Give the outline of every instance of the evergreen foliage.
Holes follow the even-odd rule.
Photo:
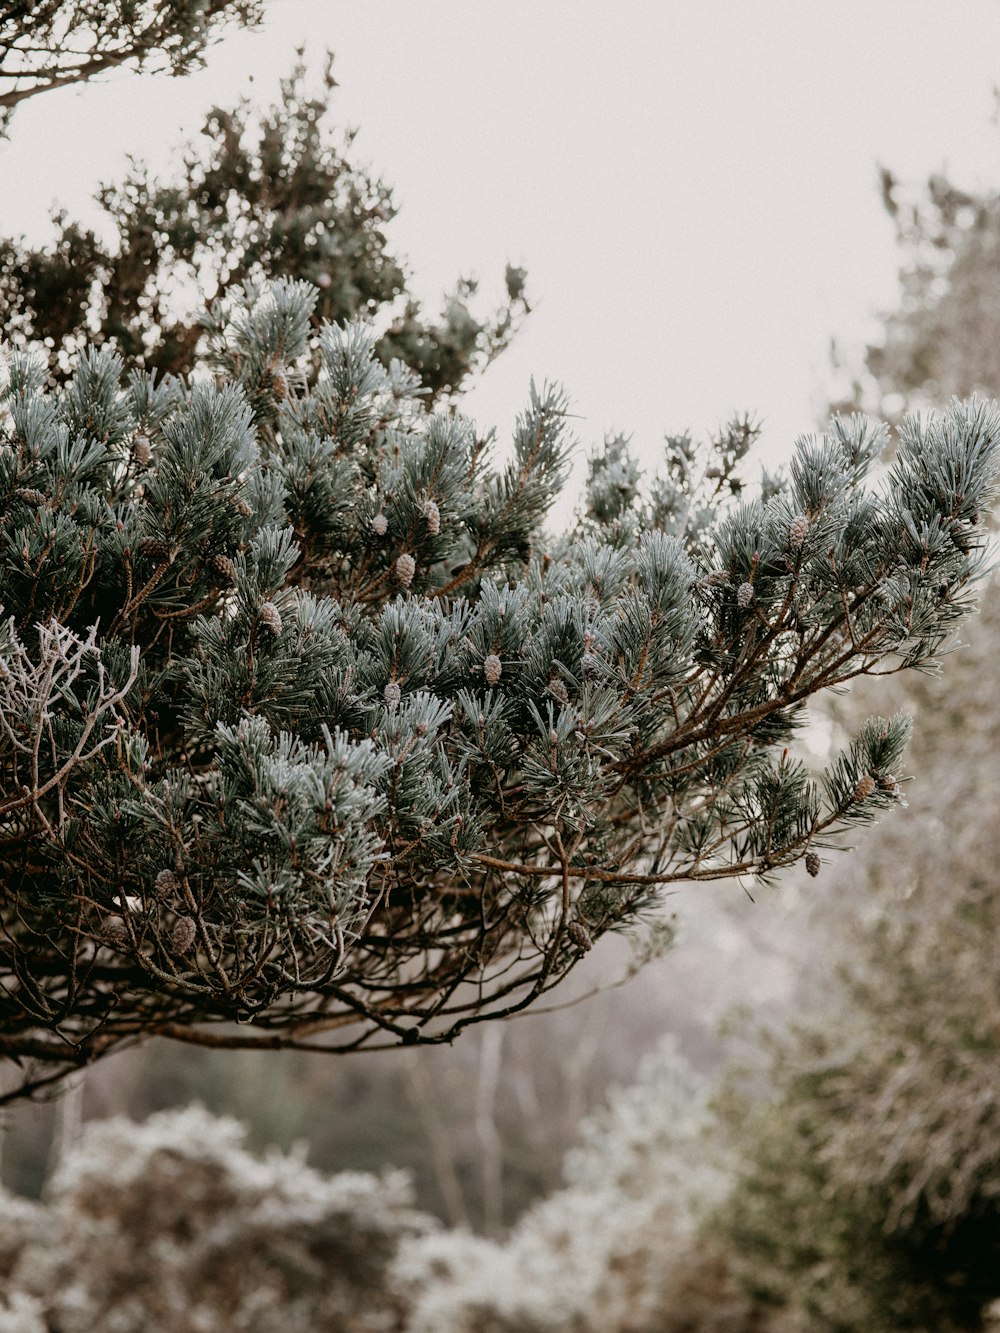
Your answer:
[[[0,239],[0,319],[9,339],[42,342],[51,350],[54,372],[64,376],[86,346],[112,341],[129,363],[179,375],[191,371],[205,334],[200,319],[201,293],[217,299],[251,281],[298,277],[316,286],[313,324],[378,317],[382,334],[377,351],[385,364],[398,357],[417,373],[432,395],[458,390],[470,371],[485,364],[508,344],[526,310],[523,270],[507,267],[505,301],[495,313],[481,317],[473,311],[477,282],[464,277],[447,297],[439,319],[427,318],[406,287],[406,273],[389,248],[385,228],[396,212],[388,188],[351,160],[353,133],[341,145],[333,134],[326,115],[336,86],[329,58],[319,87],[311,92],[301,56],[274,106],[259,112],[246,100],[231,108],[215,107],[208,115],[198,144],[186,147],[180,176],[172,180],[155,179],[141,162],[134,162],[124,180],[102,187],[97,196],[103,215],[102,237],[59,212],[53,242],[37,247],[15,239]]]
[[[14,1097],[120,1046],[154,1034],[230,1046],[306,1045],[338,1050],[453,1038],[465,1025],[520,1011],[557,983],[602,933],[634,924],[672,882],[772,874],[896,805],[905,720],[871,721],[818,782],[789,753],[809,695],[859,676],[932,665],[982,570],[979,529],[993,488],[998,418],[976,402],[906,425],[884,486],[865,485],[887,435],[861,418],[835,421],[827,437],[799,441],[789,480],[748,501],[736,473],[754,432],[735,422],[704,466],[687,436],[669,441],[666,474],[644,492],[621,440],[592,465],[587,508],[573,531],[545,545],[540,526],[566,472],[566,398],[533,388],[505,463],[460,415],[426,410],[414,375],[376,360],[374,331],[361,323],[309,332],[318,293],[306,283],[284,281],[237,291],[208,316],[206,363],[190,384],[124,366],[110,347],[86,353],[65,385],[49,387],[42,364],[22,351],[10,355],[0,456],[0,692],[0,865],[3,869],[0,1050],[29,1062]]]
[[[262,18],[262,0],[102,0],[101,4],[87,0],[11,0],[0,13],[0,132],[5,128],[16,105],[37,94],[84,81],[120,67],[183,75],[197,66],[206,47],[227,24],[255,25]]]

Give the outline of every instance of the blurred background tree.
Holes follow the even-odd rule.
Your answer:
[[[206,117],[201,142],[185,147],[176,179],[158,180],[137,160],[120,182],[103,185],[97,195],[104,222],[95,232],[57,212],[55,240],[39,248],[19,239],[0,239],[0,320],[8,338],[45,345],[55,374],[68,373],[83,347],[112,340],[128,361],[163,373],[188,374],[206,340],[198,317],[205,305],[250,280],[260,283],[274,277],[306,279],[318,289],[312,323],[347,321],[357,316],[377,320],[382,334],[378,352],[386,364],[396,356],[417,373],[430,396],[458,391],[472,370],[481,369],[507,345],[527,311],[524,271],[508,264],[503,304],[490,314],[475,314],[476,280],[461,277],[436,318],[427,318],[409,293],[404,265],[391,252],[386,229],[395,212],[390,189],[351,158],[354,132],[336,135],[329,112],[336,85],[329,56],[317,87],[311,90],[302,58],[282,84],[279,101],[259,110],[246,98],[230,109],[215,107]]]
[[[79,83],[122,68],[182,76],[198,66],[207,45],[218,38],[227,26],[251,27],[260,22],[263,12],[262,0],[105,0],[97,5],[86,0],[12,0],[0,14],[0,134],[6,129],[16,106],[34,95]]]
[[[1000,193],[962,189],[943,174],[933,174],[921,190],[902,183],[885,167],[880,176],[883,202],[894,222],[901,259],[898,306],[885,313],[882,335],[866,348],[861,367],[843,366],[835,347],[834,361],[851,382],[847,394],[833,406],[838,410],[861,408],[895,421],[905,409],[944,404],[951,396],[996,395],[1000,390]]]
[[[794,1310],[803,1329],[951,1330],[983,1328],[984,1310],[1000,1296],[1000,975],[997,962],[1000,903],[996,881],[1000,724],[998,709],[983,705],[982,689],[1000,649],[1000,611],[994,586],[965,648],[950,661],[948,682],[929,681],[899,689],[918,719],[909,807],[851,866],[838,869],[837,910],[825,912],[822,927],[829,952],[827,968],[813,979],[812,1012],[802,1025],[772,1039],[773,1061],[722,1099],[725,1133],[739,1148],[733,1192],[719,1223],[741,1280],[767,1310]]]
[[[997,826],[1000,815],[1000,710],[983,683],[992,681],[1000,642],[1000,592],[994,575],[963,648],[948,661],[948,678],[893,683],[897,703],[916,717],[909,809],[849,866],[838,866],[837,908],[815,907],[826,950],[802,996],[809,1021],[769,1041],[773,1061],[737,1089],[731,1085],[721,1104],[727,1134],[740,1145],[733,1193],[719,1215],[735,1272],[763,1309],[795,1329],[948,1330],[993,1328],[1000,1283],[1000,973],[998,962]],[[899,306],[886,316],[884,336],[869,346],[852,395],[893,417],[972,392],[997,395],[1000,384],[1000,194],[963,189],[937,174],[922,191],[908,190],[883,170],[882,187],[903,254]],[[863,686],[832,712],[847,725],[869,703]]]

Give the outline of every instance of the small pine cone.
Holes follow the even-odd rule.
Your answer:
[[[388,530],[388,521],[386,515],[380,512],[373,517],[371,521],[371,527],[377,536],[381,537],[385,536]]]
[[[395,563],[395,572],[397,580],[404,588],[408,588],[411,584],[416,571],[416,563],[412,555],[405,553],[398,557]]]
[[[129,949],[131,942],[125,926],[119,921],[112,921],[103,925],[100,934],[101,942],[119,952],[123,952]]]
[[[549,681],[548,686],[548,691],[557,701],[561,705],[566,707],[569,703],[569,697],[567,688],[565,684],[561,679],[557,677]]]
[[[131,451],[134,459],[140,466],[144,467],[149,464],[151,457],[151,446],[149,438],[143,433],[139,433],[133,439],[131,447]]]
[[[396,681],[391,681],[384,687],[383,696],[386,704],[391,711],[400,705],[402,694],[401,688]]]
[[[42,507],[46,502],[46,497],[43,492],[34,488],[17,488],[14,492],[15,497],[31,507],[36,508]]]
[[[210,557],[208,563],[210,567],[223,583],[230,584],[234,583],[235,571],[233,562],[226,554],[218,553]]]
[[[728,584],[729,580],[729,574],[725,571],[712,571],[698,579],[695,586],[700,590],[705,590]]]
[[[890,774],[880,775],[877,779],[877,785],[879,789],[892,794],[898,793],[899,785],[895,777]]]
[[[789,528],[789,542],[792,550],[799,550],[803,544],[808,534],[810,525],[808,517],[803,514],[799,514],[791,520]]]
[[[289,389],[287,377],[282,370],[275,370],[272,375],[272,391],[276,399],[281,400],[287,399],[289,395]]]
[[[817,853],[813,851],[809,851],[806,855],[805,860],[805,866],[809,875],[814,878],[819,875],[821,866],[820,858]]]
[[[495,654],[490,653],[484,660],[483,665],[484,677],[490,687],[494,687],[498,684],[502,674],[502,664],[500,658]]]
[[[170,555],[170,548],[168,542],[156,537],[143,537],[137,542],[136,549],[138,553],[158,562],[162,562],[168,559]]]
[[[747,609],[753,600],[754,594],[753,584],[747,581],[740,584],[737,590],[736,597],[737,605],[742,609]]]
[[[582,656],[582,667],[585,675],[589,677],[594,675],[598,671],[599,660],[596,654],[590,651],[585,651]]]
[[[593,942],[588,932],[580,921],[574,920],[569,923],[567,927],[567,933],[570,939],[580,950],[585,952],[590,950],[593,946]]]
[[[157,873],[154,883],[154,893],[159,900],[166,900],[179,895],[180,887],[174,872],[167,868],[163,868]]]
[[[869,774],[865,774],[858,783],[854,791],[854,800],[857,802],[862,802],[868,798],[873,792],[876,786],[875,779]]]
[[[170,941],[171,951],[176,954],[186,954],[194,943],[196,935],[196,927],[194,919],[188,915],[178,919],[171,934]]]
[[[270,631],[276,638],[280,635],[282,628],[282,619],[280,613],[274,603],[266,600],[259,609],[259,619]]]
[[[235,505],[236,510],[242,517],[247,518],[251,517],[253,512],[252,508],[245,499],[240,498]]]
[[[441,522],[439,506],[432,500],[427,500],[423,507],[423,516],[426,522],[429,532],[433,535],[437,535],[440,531]]]

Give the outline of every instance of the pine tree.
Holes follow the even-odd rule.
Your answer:
[[[445,299],[439,318],[428,318],[407,288],[406,272],[390,250],[385,228],[396,212],[389,188],[351,160],[353,134],[338,142],[327,113],[336,86],[329,57],[318,88],[311,91],[301,53],[274,106],[260,112],[247,101],[210,110],[197,144],[187,145],[179,178],[161,181],[136,161],[121,182],[103,186],[96,197],[103,214],[102,237],[61,213],[55,215],[56,239],[40,248],[12,238],[0,240],[0,320],[10,340],[47,344],[54,374],[65,376],[85,346],[112,341],[129,363],[180,375],[191,371],[199,354],[201,293],[218,299],[251,279],[302,278],[317,287],[313,323],[340,322],[356,316],[378,318],[383,331],[378,351],[385,364],[397,356],[419,375],[430,395],[457,392],[472,369],[480,368],[506,347],[527,310],[524,271],[508,266],[505,302],[492,314],[475,313],[477,282],[463,277]]]
[[[103,0],[99,5],[83,0],[44,0],[40,3],[14,0],[0,12],[0,133],[5,129],[16,105],[35,95],[85,81],[121,67],[183,75],[197,66],[205,49],[223,27],[234,22],[249,27],[261,21],[261,0]]]
[[[234,292],[206,317],[206,360],[189,384],[124,365],[110,347],[86,352],[68,382],[51,386],[39,359],[17,350],[9,358],[0,453],[0,865],[3,869],[0,1050],[27,1063],[12,1098],[150,1034],[231,1047],[307,1046],[339,1051],[453,1039],[466,1025],[519,1012],[553,987],[604,932],[634,925],[674,882],[772,874],[895,806],[906,720],[872,720],[818,782],[790,754],[808,696],[856,677],[931,665],[963,611],[982,566],[979,531],[993,485],[998,414],[976,402],[905,426],[884,487],[865,484],[887,435],[861,418],[834,421],[827,437],[799,441],[788,481],[749,501],[737,477],[754,431],[736,422],[706,458],[687,436],[668,441],[666,474],[646,489],[620,439],[592,461],[586,511],[570,533],[546,540],[541,525],[565,475],[569,446],[565,395],[533,388],[505,463],[459,414],[426,409],[415,375],[375,358],[375,333],[365,324],[311,326],[318,291],[300,281]]]

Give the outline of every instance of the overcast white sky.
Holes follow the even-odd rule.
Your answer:
[[[877,163],[915,180],[943,167],[964,183],[997,184],[1000,132],[993,123],[993,86],[1000,81],[1000,5],[994,0],[839,0],[835,5],[803,0],[510,0],[491,5],[463,0],[272,0],[262,34],[229,36],[210,54],[206,70],[184,82],[131,76],[38,98],[17,113],[10,145],[0,147],[0,229],[40,236],[55,200],[81,216],[94,185],[117,174],[127,152],[161,164],[181,137],[195,134],[205,109],[247,91],[269,98],[302,43],[318,68],[325,47],[336,51],[337,117],[361,128],[356,149],[395,189],[401,212],[393,227],[396,248],[409,256],[418,292],[434,297],[460,273],[476,273],[497,299],[507,258],[527,266],[536,309],[517,343],[488,372],[466,401],[478,421],[508,434],[531,377],[563,381],[575,401],[580,439],[589,448],[611,428],[633,432],[644,457],[654,460],[664,429],[711,430],[733,409],[749,408],[764,418],[769,456],[781,455],[800,430],[812,429],[831,380],[827,357],[830,336],[855,343],[873,330],[873,313],[893,303],[897,257],[877,192]]]

